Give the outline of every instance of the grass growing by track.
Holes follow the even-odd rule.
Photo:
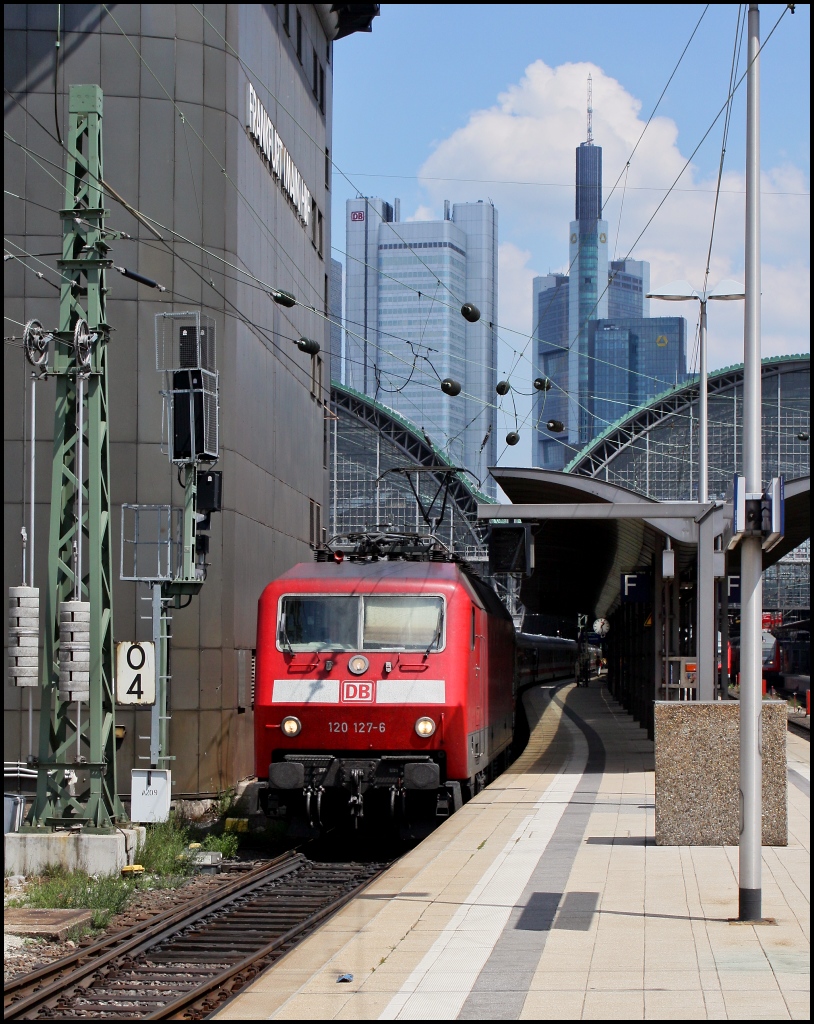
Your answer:
[[[138,882],[114,876],[92,877],[83,872],[66,872],[62,869],[53,868],[46,870],[45,874],[28,886],[23,897],[9,902],[8,906],[24,906],[46,909],[87,909],[92,911],[92,927],[98,929],[105,928],[113,916],[125,909],[139,886]]]
[[[136,862],[142,865],[146,873],[164,878],[171,878],[188,875],[191,869],[189,857],[190,828],[188,824],[174,815],[170,815],[168,821],[147,826],[145,843],[139,845],[136,855]]]
[[[220,852],[225,859],[237,855],[240,840],[236,833],[216,831],[205,835],[184,819],[171,815],[168,821],[147,826],[145,841],[138,846],[135,861],[144,867],[144,875],[126,878],[116,875],[95,877],[80,871],[70,872],[58,867],[47,868],[42,876],[30,880],[21,896],[7,902],[7,906],[47,909],[80,909],[92,911],[92,929],[104,929],[115,915],[124,911],[138,893],[143,890],[175,888],[183,884],[193,871],[193,854],[196,849]],[[200,836],[200,842],[189,845]]]
[[[59,867],[47,868],[42,876],[29,881],[22,896],[8,902],[8,906],[48,909],[80,909],[92,911],[92,929],[104,929],[112,917],[125,910],[138,892],[145,889],[173,888],[183,883],[192,870],[189,846],[189,826],[171,816],[170,821],[147,827],[146,841],[138,847],[136,859],[145,869],[145,876],[126,878],[116,875],[94,877],[82,871],[69,872]]]

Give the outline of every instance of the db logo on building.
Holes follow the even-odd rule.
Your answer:
[[[365,211],[351,211],[351,222],[363,222],[365,219]]]
[[[375,694],[375,684],[371,681],[343,681],[341,689],[341,702],[368,703],[373,703]]]

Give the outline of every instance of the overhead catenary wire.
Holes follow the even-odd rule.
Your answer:
[[[241,273],[250,277],[254,281],[256,286],[267,292],[271,290],[272,286],[258,278],[254,275],[219,256],[198,243],[196,243],[180,233],[153,218],[149,218],[153,223],[158,225],[162,229],[201,250],[217,259],[221,260],[233,269]],[[324,314],[315,307],[311,307],[304,303],[298,304],[314,313],[317,317],[334,323],[334,319],[329,315]],[[485,402],[477,396],[471,395],[464,392],[464,396],[476,402],[480,402],[484,407],[488,408],[497,409],[495,402]],[[247,318],[241,314],[237,314],[235,319],[243,320],[249,325],[260,330],[265,334],[274,333],[265,328],[261,328],[257,325],[253,323]],[[354,332],[347,326],[352,321],[344,320],[346,332],[352,337],[363,340],[362,335]],[[176,250],[169,249],[171,253],[176,258],[190,266],[190,261]],[[438,377],[437,372],[434,377],[429,377],[428,381],[424,381],[416,382],[426,387],[434,387],[435,381]],[[409,362],[391,350],[385,350],[387,354],[399,361],[406,363]],[[416,344],[398,336],[392,335],[394,340],[398,340],[410,345]],[[600,362],[613,366],[617,365],[607,360],[602,360],[597,357],[591,357]],[[562,391],[567,397],[568,393],[563,389],[556,382],[552,382],[554,387],[558,390]],[[657,382],[658,378],[653,378],[645,374],[640,374],[640,376],[647,377]],[[198,300],[182,296],[178,296],[197,303]],[[224,295],[216,289],[214,289],[219,296],[225,299]],[[155,244],[145,240],[141,240],[142,244]],[[528,417],[526,417],[520,427],[524,426],[527,421]],[[204,283],[209,283],[200,275],[198,275]],[[167,245],[166,240],[161,239],[163,244]],[[479,367],[481,364],[475,361],[470,361],[475,363]],[[528,358],[521,354],[521,358],[525,358],[529,362]],[[397,375],[391,371],[391,377]],[[440,426],[437,424],[432,424],[437,428]],[[287,340],[297,341],[292,338]],[[361,327],[360,323],[355,325]],[[148,216],[142,213],[142,216]],[[521,332],[513,332],[519,334]],[[176,295],[180,294],[175,292]]]
[[[468,178],[444,176],[395,174],[356,171],[350,173],[357,177],[362,177],[414,181],[435,181],[466,184],[486,184],[570,189],[574,188],[574,182],[549,182],[508,179],[478,178]],[[771,196],[810,197],[810,192],[780,191],[761,189],[761,196]],[[628,191],[664,192],[668,186],[648,185],[627,185]],[[715,193],[715,188],[683,188],[679,186],[672,190],[679,193]],[[745,195],[745,189],[722,189],[720,194]]]
[[[748,72],[748,67],[732,88],[728,90],[726,101],[721,107],[678,173],[670,189],[658,204],[629,249],[627,259],[652,223],[675,185],[689,166],[692,160],[722,115],[728,108],[733,95],[744,81]],[[789,8],[784,7],[777,20],[759,47],[754,59],[758,57],[773,35]],[[589,315],[567,347],[563,346],[550,346],[554,348],[569,351],[578,338],[587,323],[593,317]],[[610,285],[610,280],[593,307],[591,314],[596,310],[598,303],[605,293]],[[527,415],[524,419],[524,426],[528,419]]]
[[[197,246],[201,251],[208,256],[209,255],[215,255],[217,254],[212,254],[207,250],[205,246]],[[235,267],[236,270],[241,273],[245,274],[248,273],[241,268]],[[274,240],[276,246],[279,246],[279,242],[275,239]],[[329,322],[335,322],[335,318],[330,318]],[[515,332],[513,333],[521,334],[521,332]],[[186,241],[191,242],[188,238]],[[497,325],[498,329],[501,325]],[[192,245],[197,244],[195,243],[191,243]],[[175,255],[179,255],[176,252]],[[248,276],[253,276],[252,274]],[[305,308],[310,308],[309,306]],[[406,340],[405,338],[401,340]],[[611,363],[610,365],[615,365]],[[115,17],[113,20],[115,21]],[[403,282],[399,282],[400,284]],[[305,304],[300,303],[303,305]],[[259,279],[254,279],[257,280]],[[642,375],[645,376],[647,375]]]
[[[705,296],[707,291],[718,207],[720,197],[725,157],[732,111],[732,104],[731,99],[726,112],[722,137],[721,150],[716,183],[715,196],[702,292]],[[732,95],[732,84],[737,72],[743,39],[743,35],[746,25],[746,18],[742,16],[744,12],[744,5],[738,5],[738,14],[730,73],[730,95]]]
[[[99,181],[100,186],[112,196],[112,198],[123,205],[128,211],[139,219],[145,221],[150,222],[165,231],[170,233],[183,242],[189,244],[203,252],[207,255],[222,262],[226,265],[240,273],[248,277],[264,288],[269,293],[275,290],[274,286],[263,281],[251,272],[234,264],[217,254],[172,228],[164,224],[157,219],[136,208],[121,196],[106,182]],[[491,325],[508,333],[515,334],[528,340],[525,348],[519,353],[515,350],[516,359],[514,365],[510,371],[509,376],[511,377],[516,370],[517,363],[522,359],[529,363],[533,372],[533,366],[530,359],[526,356],[525,351],[533,336],[529,337],[523,332],[517,331],[511,328],[500,328],[500,325]],[[40,166],[38,158],[61,170],[61,167],[34,151],[18,142],[7,133],[5,133],[7,138],[21,149]],[[370,268],[375,270],[383,276],[415,294],[418,294],[418,289],[407,283],[403,282],[398,279],[377,270],[377,268]],[[303,302],[298,302],[302,307],[317,312],[317,315],[324,317],[315,307]],[[639,371],[631,370],[630,372],[649,379],[658,380],[643,373]],[[452,305],[445,302],[437,297],[434,301],[453,309]],[[597,359],[597,361],[604,362],[612,366],[617,366],[617,364],[594,357],[590,356],[587,358]],[[160,242],[166,241],[155,230],[151,228],[152,232]],[[62,186],[58,179],[48,172],[46,168],[42,168],[57,184]],[[564,346],[552,346],[552,348],[559,348],[564,351],[566,350]],[[393,335],[393,337],[398,339],[407,343],[407,340]],[[182,258],[178,252],[173,253],[179,258]],[[343,320],[345,324],[351,321]],[[275,243],[278,245],[276,238],[274,238]],[[145,240],[139,240],[144,244]],[[334,318],[330,322],[335,322]],[[146,226],[150,227],[149,222]],[[475,365],[483,365],[479,363]],[[365,262],[360,260],[358,262]]]
[[[234,314],[226,310],[222,310],[225,315],[229,315],[242,322],[252,330],[256,332],[258,331],[262,334],[269,340],[268,336],[272,334],[276,334],[284,340],[288,340],[294,342],[298,339],[294,337],[287,337],[283,335],[279,335],[279,332],[275,332],[267,328],[252,322],[243,314],[238,309],[238,307],[233,304],[216,288],[214,288],[217,294],[225,301],[230,303],[236,311]],[[198,303],[197,299],[185,295],[175,290],[173,293],[175,297],[189,302]],[[416,383],[421,385],[421,386],[434,388],[432,378],[429,382],[421,381],[416,381]],[[289,357],[290,360],[299,372],[301,369],[293,360],[285,350],[280,350],[282,354]],[[402,390],[410,381],[412,377],[412,368],[408,377],[407,377],[399,390]],[[497,410],[497,406],[493,401],[488,403],[482,403],[485,407]],[[416,408],[422,415],[426,415],[425,410],[419,410],[419,407],[415,406],[414,402],[410,401],[408,404]],[[177,253],[173,254],[183,262],[188,263],[190,262],[184,257]],[[303,371],[303,383],[307,383],[310,379],[307,373]],[[468,395],[469,398],[477,403],[479,402],[478,396]],[[392,356],[398,360],[400,357],[396,354],[391,352],[387,352]],[[440,424],[434,423],[432,425],[438,429],[443,430]],[[201,274],[197,274],[204,283],[207,283]],[[515,408],[515,422],[517,420],[516,406]],[[33,268],[26,268],[32,270],[32,272],[37,273]],[[455,435],[451,440],[457,439],[457,435]],[[437,370],[434,377],[438,378]],[[190,268],[197,273],[194,267]],[[15,244],[17,243],[12,243],[18,248],[21,248]],[[390,375],[397,376],[394,372]],[[361,338],[360,334],[355,337]],[[48,266],[44,262],[43,266]],[[51,271],[54,273],[59,273],[56,271]],[[314,311],[319,315],[319,311]],[[416,365],[414,360],[413,367]],[[24,253],[24,255],[28,255],[21,249]],[[54,287],[59,287],[58,285],[54,285]],[[271,344],[274,344],[273,340]]]

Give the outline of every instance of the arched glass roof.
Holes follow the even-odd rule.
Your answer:
[[[662,393],[612,424],[565,467],[565,473],[589,477],[627,488],[659,500],[696,500],[698,487],[698,380]],[[788,482],[810,476],[810,356],[805,354],[767,358],[762,361],[762,474],[764,483],[781,474]],[[711,374],[708,382],[709,464],[709,498],[724,498],[735,473],[743,469],[743,364],[738,364]],[[805,542],[764,572],[764,607],[775,609],[810,607],[810,541]]]
[[[624,416],[609,427],[566,466],[564,472],[599,478],[660,500],[693,500],[697,499],[698,431],[698,381],[665,392]],[[763,480],[780,475],[793,480],[810,474],[810,356],[804,355],[765,358],[762,365]],[[708,386],[709,458],[709,497],[723,498],[734,474],[742,465],[743,367],[742,363],[710,374]]]
[[[393,530],[427,532],[434,528],[441,539],[463,557],[477,562],[485,558],[484,539],[486,524],[477,520],[477,504],[495,501],[481,491],[472,475],[457,469],[446,453],[420,428],[390,408],[355,390],[333,381],[331,387],[331,406],[335,418],[331,421],[330,510],[331,530],[335,535],[386,527]],[[422,507],[433,525],[429,525],[422,514]]]

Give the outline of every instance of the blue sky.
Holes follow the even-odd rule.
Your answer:
[[[614,255],[650,260],[654,288],[680,277],[700,286],[706,262],[723,125],[720,119],[643,236],[636,239],[725,100],[735,42],[738,5],[710,5],[626,174],[611,199],[606,198],[704,10],[702,5],[383,5],[372,32],[337,41],[334,50],[334,162],[351,180],[334,170],[333,245],[344,249],[344,201],[357,193],[401,198],[402,219],[440,216],[443,200],[493,199],[500,217],[500,276],[501,370],[529,349],[524,338],[531,331],[531,280],[534,274],[567,269],[568,222],[573,216],[574,147],[585,138],[586,75],[593,77],[594,140],[603,147],[606,212]],[[794,15],[786,13],[762,53],[763,283],[763,352],[767,354],[809,350],[809,110],[810,8],[799,4]],[[724,184],[714,239],[711,280],[743,276],[743,176],[745,141],[745,82],[737,93],[727,145]],[[713,369],[742,359],[742,312],[738,303],[725,303],[710,316],[710,363]],[[765,40],[785,5],[761,5],[761,38]],[[516,461],[526,461],[531,430],[524,430]],[[676,315],[677,306],[652,303],[651,314]],[[688,304],[685,313],[693,336],[697,310]],[[525,379],[532,369],[522,358],[517,373]],[[739,75],[745,70],[743,42]]]

